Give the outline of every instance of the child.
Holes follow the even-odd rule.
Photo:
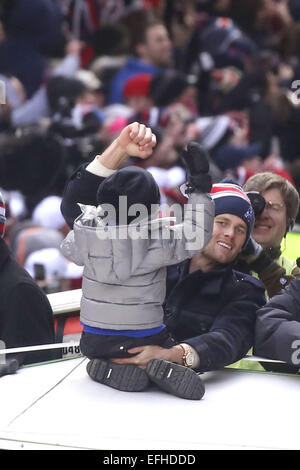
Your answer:
[[[62,244],[62,250],[65,256],[77,264],[84,266],[80,320],[84,326],[80,345],[82,353],[90,359],[87,368],[88,373],[93,380],[123,391],[141,391],[147,387],[150,380],[166,391],[182,398],[201,399],[204,393],[204,387],[199,376],[191,369],[159,359],[152,360],[146,370],[132,365],[119,365],[109,359],[131,356],[127,350],[137,346],[153,344],[167,348],[173,347],[175,343],[168,333],[163,323],[163,303],[165,296],[166,267],[184,260],[203,249],[211,238],[214,215],[214,204],[209,195],[211,185],[207,157],[198,144],[190,143],[183,156],[188,168],[188,180],[189,202],[186,207],[183,224],[173,226],[163,218],[157,218],[160,199],[158,186],[150,173],[138,167],[132,166],[119,169],[102,181],[97,192],[98,207],[81,206],[82,214],[74,221],[74,227]],[[135,214],[134,208],[138,208],[140,215],[137,220],[131,214]],[[126,196],[128,211],[124,209],[122,197]],[[195,238],[191,244],[191,233]]]

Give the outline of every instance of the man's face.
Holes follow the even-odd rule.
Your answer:
[[[169,37],[167,29],[162,25],[153,25],[146,33],[146,38],[145,43],[143,46],[143,54],[145,59],[152,64],[158,66],[171,66],[172,57],[171,53],[172,47]]]
[[[247,224],[240,218],[231,214],[222,214],[215,217],[212,238],[202,253],[209,262],[212,267],[221,264],[232,263],[241,251],[246,239],[247,233]]]
[[[256,242],[260,244],[264,248],[279,247],[286,230],[287,221],[286,214],[286,207],[280,191],[278,188],[272,188],[261,193],[266,202],[266,206],[262,214],[257,217],[255,223],[252,235]]]

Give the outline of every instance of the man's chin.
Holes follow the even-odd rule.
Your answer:
[[[232,256],[228,254],[228,255],[219,256],[218,262],[221,264],[229,264],[233,262],[237,256],[236,254],[236,256]]]
[[[266,237],[267,234],[261,235],[263,234],[253,232],[253,236],[254,240],[264,248],[266,248],[268,245],[269,247],[270,239],[267,235]]]

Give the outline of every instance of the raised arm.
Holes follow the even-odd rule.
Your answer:
[[[80,214],[80,209],[77,202],[89,205],[96,205],[96,195],[98,187],[102,180],[116,171],[125,160],[130,156],[136,156],[142,159],[148,158],[151,155],[156,144],[156,138],[151,129],[140,123],[134,122],[123,129],[120,134],[105,150],[101,155],[97,155],[92,162],[80,166],[71,176],[65,187],[61,206],[61,210],[64,217],[70,228],[73,228],[74,221]]]

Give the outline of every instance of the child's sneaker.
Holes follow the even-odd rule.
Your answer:
[[[114,363],[100,359],[91,359],[87,365],[87,374],[95,381],[107,385],[118,390],[131,392],[136,391],[141,391],[147,388],[149,384],[149,379],[145,371],[134,365],[120,364]]]
[[[160,388],[171,394],[182,398],[196,400],[200,400],[203,396],[205,392],[205,387],[199,375],[193,370],[178,364],[159,359],[152,359],[147,366],[146,371],[150,380],[156,384]]]

